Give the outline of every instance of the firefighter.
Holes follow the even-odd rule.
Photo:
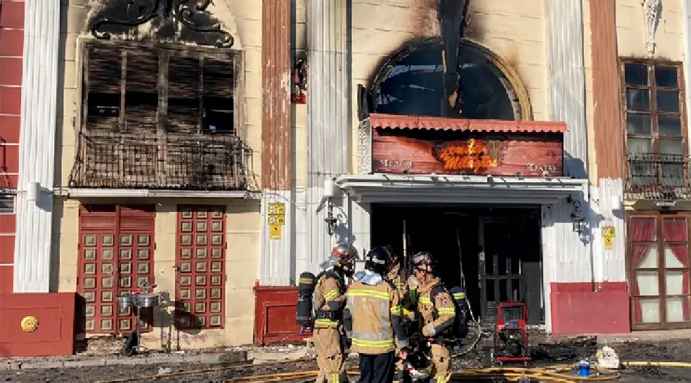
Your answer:
[[[360,365],[360,382],[373,383],[389,383],[393,381],[396,358],[396,352],[402,352],[407,345],[407,340],[404,333],[400,330],[401,318],[401,311],[398,292],[392,284],[384,279],[390,264],[390,253],[384,248],[380,247],[372,250],[368,253],[365,271],[356,274],[353,282],[347,291],[346,306],[344,314],[344,324],[352,344],[351,351],[359,353]]]
[[[331,383],[348,382],[345,371],[345,361],[347,356],[344,343],[344,331],[342,325],[342,312],[345,301],[346,282],[345,278],[353,275],[353,262],[356,255],[353,248],[345,244],[338,244],[332,250],[330,258],[322,265],[323,271],[317,279],[313,297],[313,306],[315,310],[314,330],[313,339],[317,356],[317,362],[320,372],[316,383]]]
[[[393,250],[388,246],[384,246],[386,247],[379,248],[386,252],[389,258],[390,265],[386,274],[384,278],[392,284],[394,285],[398,292],[400,297],[402,297],[406,290],[405,282],[403,279],[401,263],[399,257],[393,254]]]
[[[455,318],[455,308],[453,299],[440,280],[433,272],[431,255],[427,252],[418,252],[413,257],[413,265],[414,281],[419,285],[415,287],[418,295],[417,310],[420,317],[422,327],[421,329],[422,335],[428,339],[431,345],[432,365],[432,375],[436,383],[447,383],[451,375],[450,368],[450,353],[444,342],[444,335],[453,326]]]

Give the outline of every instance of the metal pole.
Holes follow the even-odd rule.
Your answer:
[[[406,279],[409,275],[408,274],[408,266],[407,243],[407,223],[405,219],[403,219],[402,222],[402,244],[403,262],[402,266],[404,271],[404,276]]]

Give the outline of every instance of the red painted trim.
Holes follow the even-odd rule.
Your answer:
[[[0,236],[0,264],[13,264],[13,256],[15,240],[15,236]]]
[[[0,266],[0,300],[3,294],[11,294],[13,291],[13,266]]]
[[[20,115],[21,109],[21,87],[11,87],[0,85],[0,114]]]
[[[13,175],[2,174],[2,172],[0,172],[0,187],[3,188],[7,188],[16,189],[18,176],[13,174]]]
[[[258,284],[254,287],[255,295],[255,327],[254,340],[256,345],[263,345],[275,343],[294,342],[302,340],[304,337],[299,334],[299,328],[296,321],[297,287],[290,286],[280,287],[271,287],[259,286]]]
[[[23,53],[23,31],[18,29],[9,30],[0,28],[0,56],[12,56],[21,57]]]
[[[74,353],[74,334],[76,293],[60,293],[32,294],[13,294],[0,296],[0,356],[40,356],[69,355]],[[34,316],[38,321],[38,328],[33,332],[23,332],[20,326],[22,319],[28,316]]]
[[[444,130],[482,132],[494,132],[503,133],[512,132],[529,133],[533,132],[542,133],[563,133],[567,131],[567,125],[563,122],[524,121],[490,120],[460,119],[437,117],[402,115],[378,114],[370,114],[370,121],[372,128],[392,129],[431,130]]]
[[[556,335],[568,335],[606,333],[630,333],[629,302],[627,282],[604,282],[593,285],[587,282],[579,282],[577,283],[551,283],[550,301],[551,307],[552,333]]]
[[[0,68],[3,68],[0,72],[0,84],[5,85],[18,86],[22,84],[22,58],[16,58],[0,57]]]
[[[0,27],[8,28],[12,28],[23,29],[24,19],[24,2],[3,0],[0,5]]]
[[[0,172],[7,173],[18,173],[19,146],[15,145],[0,145]]]
[[[608,290],[620,290],[627,291],[627,282],[602,282],[593,284],[588,282],[560,282],[558,283],[552,283],[551,286],[552,292],[582,292],[588,290],[593,291],[591,290],[600,291],[605,289]]]
[[[0,233],[5,234],[14,234],[16,231],[16,219],[14,214],[0,214]]]
[[[6,144],[11,143],[16,144],[19,142],[20,126],[20,120],[19,116],[0,116],[0,144]]]

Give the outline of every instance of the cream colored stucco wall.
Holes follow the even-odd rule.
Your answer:
[[[616,15],[618,50],[620,57],[630,57],[645,58],[649,57],[646,44],[648,34],[647,25],[641,0],[616,0]],[[662,7],[655,40],[656,44],[655,54],[651,58],[675,61],[683,61],[683,19],[682,0],[661,0]]]
[[[59,267],[58,286],[59,292],[75,292],[77,288],[78,256],[79,209],[80,203],[74,200],[56,200],[55,207],[56,216],[54,221],[57,226],[53,233],[55,240],[59,241],[58,247]]]
[[[178,204],[221,204],[226,206],[228,249],[226,255],[226,301],[225,326],[223,330],[207,330],[195,335],[180,333],[180,345],[183,349],[245,344],[253,341],[254,297],[253,288],[258,275],[261,235],[260,206],[258,200],[218,200],[168,199],[164,200],[144,199],[134,201],[130,199],[89,200],[90,203],[123,204],[134,203],[157,204],[155,237],[157,246],[154,266],[158,291],[167,292],[174,296],[175,274],[174,270],[176,217],[175,209]],[[235,38],[234,48],[242,52],[244,73],[240,80],[243,97],[238,101],[241,125],[240,135],[254,151],[252,170],[256,175],[254,185],[260,185],[262,96],[261,69],[261,4],[254,0],[217,0],[209,9]],[[58,161],[61,165],[56,170],[56,188],[67,188],[75,153],[76,129],[81,102],[79,84],[79,59],[78,40],[92,38],[85,29],[89,0],[62,1],[62,15],[66,29],[61,32],[60,42],[64,50],[64,56],[58,67],[64,79],[58,110],[57,134],[58,140]],[[59,291],[76,291],[79,200],[61,199],[55,203],[54,235],[58,243],[59,270],[58,283]],[[156,327],[154,331],[146,335],[145,340],[148,346],[155,347],[160,344],[161,327]],[[161,325],[162,316],[158,316],[157,326]]]
[[[545,86],[545,42],[542,0],[507,1],[503,0],[471,1],[469,20],[466,36],[489,49],[502,58],[518,75],[529,93],[534,120],[546,120],[547,104]],[[352,142],[357,143],[357,84],[367,85],[384,59],[403,47],[405,42],[421,37],[435,36],[438,32],[438,24],[436,16],[436,0],[352,0],[352,87],[353,123]],[[354,150],[352,166],[356,169],[358,151]]]

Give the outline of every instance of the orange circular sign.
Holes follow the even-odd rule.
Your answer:
[[[37,330],[39,323],[37,318],[33,316],[27,316],[21,319],[20,326],[23,332],[28,332],[26,333],[34,332]]]

